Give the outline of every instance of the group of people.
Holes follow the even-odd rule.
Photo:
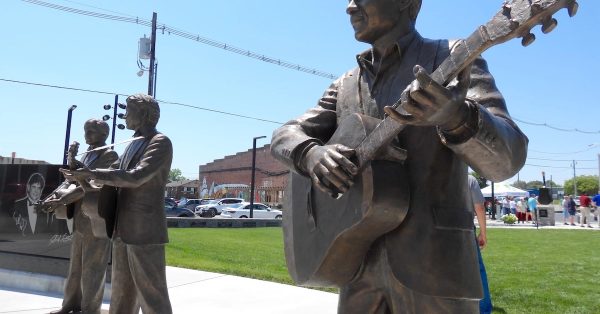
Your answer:
[[[497,201],[497,205],[500,205],[501,209],[501,215],[505,215],[512,214],[516,216],[519,223],[534,222],[536,213],[537,207],[539,203],[535,194],[530,194],[530,197],[518,197],[508,196],[504,198],[499,201]],[[489,209],[494,210],[493,207]]]
[[[596,215],[600,217],[600,213],[598,213],[598,207],[600,204],[600,190],[597,195],[591,198],[586,194],[588,193],[583,192],[579,199],[580,203],[579,207],[580,215],[580,226],[583,227],[587,226],[588,228],[592,228],[593,214],[591,213],[591,209],[596,206]],[[574,195],[565,195],[562,204],[563,213],[564,221],[564,225],[568,225],[575,226],[575,218],[577,215],[577,205],[573,196]],[[600,228],[600,219],[598,219],[598,224]]]

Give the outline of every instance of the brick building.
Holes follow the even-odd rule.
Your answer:
[[[176,199],[180,199],[183,197],[190,199],[194,199],[199,197],[199,187],[200,183],[199,180],[183,180],[181,181],[176,181],[167,183],[166,188],[166,197],[171,197]]]
[[[250,196],[251,175],[252,167],[252,149],[241,152],[218,159],[204,165],[199,165],[200,190],[201,197],[239,197],[249,200]],[[262,147],[256,148],[255,189],[255,201],[273,204],[281,204],[289,173],[288,169],[271,156],[270,151],[270,145],[268,144]]]

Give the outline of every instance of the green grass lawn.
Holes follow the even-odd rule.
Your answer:
[[[600,232],[578,230],[518,229],[488,229],[488,246],[482,253],[487,270],[495,313],[600,313]],[[287,272],[283,250],[283,237],[281,228],[255,228],[225,229],[203,228],[179,229],[169,228],[170,242],[167,246],[167,265],[236,275],[290,284],[292,282]]]

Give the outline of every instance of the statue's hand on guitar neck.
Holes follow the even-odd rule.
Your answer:
[[[58,192],[54,192],[43,200],[44,201],[38,201],[38,202],[35,206],[36,212],[39,213],[52,213],[58,207],[64,204],[64,203],[61,198],[61,196]]]
[[[304,157],[303,164],[315,186],[335,198],[339,197],[339,194],[347,191],[353,183],[354,177],[358,172],[358,167],[349,159],[355,154],[354,150],[338,143],[331,145],[326,145],[322,146],[318,145],[314,146],[308,151]]]
[[[468,66],[457,76],[458,84],[445,87],[434,81],[423,67],[416,65],[413,70],[415,75],[415,79],[402,94],[400,106],[406,113],[397,112],[397,109],[391,106],[387,106],[383,109],[390,117],[404,124],[422,126],[438,126],[443,130],[452,130],[462,125],[468,117],[468,106],[465,102],[466,96],[470,83],[470,78],[471,66]]]

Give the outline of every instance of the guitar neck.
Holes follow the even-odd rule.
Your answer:
[[[465,40],[460,40],[455,43],[452,48],[449,55],[431,75],[433,80],[442,85],[445,86],[453,79],[468,65],[472,62],[484,51],[491,45],[486,45],[489,40],[489,36],[485,27],[481,26],[470,36]],[[372,132],[368,134],[361,144],[355,149],[359,167],[362,167],[376,156],[381,153],[382,148],[386,146],[404,129],[405,125],[399,123],[386,115],[386,116],[375,128]],[[400,99],[392,106],[396,109],[401,103]],[[405,98],[404,94],[401,99]]]

